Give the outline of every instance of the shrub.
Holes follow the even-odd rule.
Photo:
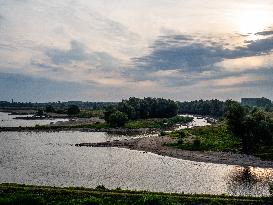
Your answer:
[[[201,142],[199,138],[195,138],[197,139],[194,139],[192,146],[193,150],[199,150],[200,148]]]
[[[160,132],[160,136],[166,136],[166,132],[162,131]]]
[[[179,138],[177,142],[179,145],[183,144],[184,140],[183,142],[183,138]]]
[[[80,111],[79,107],[75,105],[72,105],[68,108],[67,113],[69,115],[76,115],[80,113]]]
[[[124,126],[124,124],[128,121],[128,117],[127,114],[124,113],[119,111],[116,111],[110,115],[109,118],[109,123],[111,126],[118,127]]]

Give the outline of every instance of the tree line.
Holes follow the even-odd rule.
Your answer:
[[[207,115],[215,117],[219,117],[223,116],[225,111],[225,107],[226,103],[222,101],[215,99],[211,100],[197,100],[189,102],[178,102],[179,112],[180,113],[186,114],[201,115]]]
[[[176,102],[168,99],[158,98],[154,98],[148,97],[143,99],[132,97],[127,100],[123,100],[115,106],[108,107],[105,112],[105,120],[113,125],[120,125],[124,124],[128,120],[132,120],[152,118],[170,118],[176,116],[178,112],[178,106]]]

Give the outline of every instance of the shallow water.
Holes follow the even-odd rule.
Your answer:
[[[273,180],[273,170],[255,168],[245,169],[239,166],[223,165],[189,161],[161,156],[155,154],[118,148],[77,147],[73,144],[85,142],[98,142],[121,139],[128,139],[133,136],[128,136],[108,135],[107,133],[63,132],[50,133],[42,132],[0,132],[0,139],[1,143],[0,150],[0,183],[8,182],[28,184],[58,186],[75,186],[94,187],[98,185],[103,185],[109,188],[115,188],[143,190],[166,192],[202,193],[211,194],[246,195],[261,196],[269,194],[268,187],[268,183]]]
[[[192,115],[179,115],[182,116],[189,117],[193,117],[193,118],[192,122],[188,123],[186,124],[188,125],[181,125],[175,130],[180,130],[182,129],[195,127],[200,126],[205,126],[210,125],[212,124],[208,123],[206,119],[202,117],[202,119],[200,116],[200,118],[196,116]]]
[[[9,113],[0,112],[0,127],[20,127],[18,126],[25,127],[29,127],[37,125],[48,125],[51,123],[55,123],[59,121],[68,121],[68,119],[55,119],[47,120],[49,119],[35,120],[31,120],[15,119],[13,118],[20,117],[30,117],[33,115],[9,115]]]

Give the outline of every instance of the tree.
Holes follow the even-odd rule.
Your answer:
[[[228,100],[226,103],[225,112],[225,116],[227,120],[228,125],[233,133],[237,136],[241,136],[243,131],[243,122],[246,115],[245,109],[244,107],[240,105],[240,103],[234,101]]]
[[[80,113],[80,111],[79,107],[75,105],[72,105],[68,108],[67,113],[67,114],[71,116],[72,115],[76,115]]]
[[[233,101],[228,101],[226,108],[225,116],[227,120],[228,125],[233,134],[241,139],[242,149],[243,153],[254,153],[261,146],[268,146],[272,145],[273,139],[273,124],[267,117],[265,112],[260,109],[256,108],[252,109],[246,108],[242,106],[238,103]]]
[[[115,111],[117,110],[126,114],[130,120],[140,119],[153,118],[168,118],[176,116],[178,112],[178,107],[177,103],[171,100],[167,100],[162,98],[147,98],[141,99],[133,97],[132,97],[127,100],[122,100],[122,102],[118,103],[116,107],[113,109],[114,108],[108,109],[105,113],[105,118],[106,122],[108,117],[110,113]]]
[[[127,114],[124,113],[119,111],[116,111],[112,113],[109,117],[108,121],[110,125],[116,127],[120,127],[124,125],[128,120],[128,118]]]
[[[50,112],[55,112],[55,110],[53,106],[51,105],[47,105],[45,109],[45,112],[49,113]]]
[[[38,109],[37,113],[36,114],[36,115],[41,117],[41,115],[42,117],[44,113],[42,109]]]

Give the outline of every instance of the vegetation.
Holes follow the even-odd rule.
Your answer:
[[[107,205],[111,204],[116,205],[179,205],[200,204],[204,205],[208,204],[212,205],[221,204],[227,205],[232,204],[244,205],[265,204],[272,204],[272,199],[269,197],[237,197],[227,196],[201,195],[179,194],[156,193],[140,191],[126,191],[119,189],[109,190],[102,186],[97,187],[96,189],[78,188],[63,188],[49,187],[33,186],[10,184],[2,184],[0,187],[0,204],[7,205],[13,205],[17,204],[24,205],[59,205],[63,204],[70,205]]]
[[[237,152],[240,146],[240,142],[239,138],[235,137],[228,129],[227,125],[225,123],[221,123],[213,126],[198,127],[177,131],[170,132],[170,136],[178,139],[177,143],[170,145],[179,148],[188,150],[219,151],[230,151]]]
[[[83,118],[89,118],[93,117],[104,118],[104,110],[102,109],[81,109],[79,115],[78,113],[78,117]]]
[[[243,153],[251,154],[258,153],[266,147],[272,147],[273,143],[273,121],[266,112],[260,109],[256,108],[252,109],[246,108],[242,106],[238,103],[233,101],[228,101],[226,109],[225,117],[226,117],[229,128],[234,135],[241,139],[242,149]]]
[[[214,99],[216,100],[205,100],[207,101],[202,100],[187,102],[179,102],[178,105],[179,109],[179,113],[189,114],[200,115],[206,115],[219,118],[223,116],[225,108],[225,102]]]
[[[108,119],[109,124],[113,127],[119,127],[124,126],[124,124],[128,121],[128,117],[126,113],[121,112],[117,110],[117,111],[114,112],[110,114],[109,118]]]
[[[145,119],[152,118],[168,118],[173,117],[177,115],[178,108],[177,104],[173,101],[160,98],[147,98],[141,99],[132,97],[128,100],[124,100],[116,105],[117,106],[109,107],[106,109],[105,116],[105,120],[108,122],[111,114],[117,111],[119,111],[126,114],[127,115],[129,120]]]
[[[177,138],[177,142],[171,145],[182,149],[191,150],[200,150],[223,151],[239,152],[243,153],[252,154],[266,160],[273,160],[273,124],[272,113],[266,112],[260,108],[246,107],[241,106],[238,102],[231,101],[227,101],[225,111],[225,119],[216,125],[203,127],[198,127],[181,131],[175,131],[169,134],[172,137]]]
[[[50,113],[56,112],[55,111],[55,110],[53,106],[51,105],[46,105],[45,110],[45,112]]]
[[[78,115],[80,112],[80,111],[79,107],[75,105],[71,105],[71,107],[70,105],[67,111],[67,114],[70,116],[74,115]]]
[[[155,118],[149,119],[131,120],[124,124],[125,129],[126,128],[134,129],[141,128],[155,128],[162,129],[171,128],[177,124],[182,124],[187,123],[192,121],[193,119],[192,117],[188,117],[176,116],[177,117],[167,118]]]

